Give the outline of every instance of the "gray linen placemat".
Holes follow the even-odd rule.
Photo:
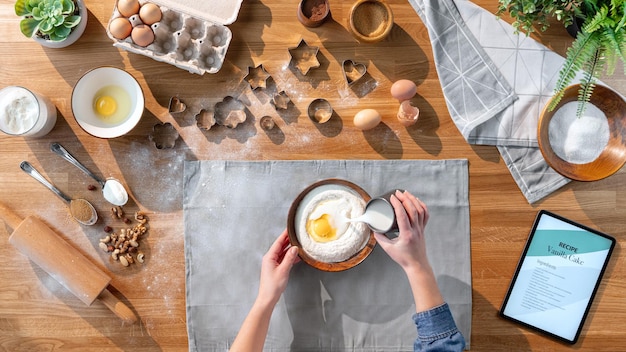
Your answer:
[[[287,214],[291,203],[302,190],[313,182],[327,178],[342,178],[358,184],[373,196],[396,188],[407,189],[425,201],[430,211],[431,217],[426,230],[428,253],[445,299],[450,305],[457,324],[470,344],[472,298],[468,185],[468,160],[384,160],[378,161],[324,160],[320,161],[186,161],[184,171],[184,199],[183,204],[185,235],[187,323],[190,351],[227,351],[257,295],[261,258],[274,240],[286,226]],[[319,271],[301,262],[292,269],[287,290],[278,303],[273,314],[265,347],[265,351],[412,351],[416,330],[411,318],[415,308],[406,277],[398,266],[377,245],[371,255],[362,263],[347,271],[332,273]]]
[[[497,19],[495,15],[466,0],[409,0],[429,31],[436,66],[450,115],[459,130],[470,144],[496,145],[511,174],[529,203],[534,203],[571,181],[549,167],[538,148],[537,139],[537,126],[541,110],[553,93],[554,87],[563,58],[524,34],[515,34],[511,25]]]

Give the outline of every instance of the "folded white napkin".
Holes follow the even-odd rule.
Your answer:
[[[516,34],[509,24],[496,18],[495,14],[485,10],[466,0],[409,0],[429,31],[437,69],[450,115],[462,134],[470,144],[496,145],[517,184],[529,203],[534,203],[571,181],[549,167],[537,146],[537,131],[538,119],[543,108],[551,96],[564,58],[522,33]]]

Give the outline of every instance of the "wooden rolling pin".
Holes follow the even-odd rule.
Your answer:
[[[7,225],[15,230],[8,239],[10,243],[65,287],[88,306],[98,299],[126,323],[135,323],[138,319],[133,312],[107,289],[111,279],[108,275],[98,268],[68,243],[48,227],[40,220],[32,216],[28,216],[23,220],[4,204],[0,203],[0,215]]]

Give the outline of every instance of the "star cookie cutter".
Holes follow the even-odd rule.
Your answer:
[[[288,49],[289,53],[291,57],[290,64],[294,66],[302,75],[306,75],[310,69],[318,68],[320,64],[317,57],[319,51],[319,47],[314,46],[310,46],[306,43],[304,39],[302,39],[297,46]]]
[[[258,88],[267,88],[267,81],[270,77],[269,73],[265,70],[262,64],[257,65],[259,66],[253,67],[248,67],[248,74],[243,78],[250,86],[254,90]]]

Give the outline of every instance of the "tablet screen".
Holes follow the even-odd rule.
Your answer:
[[[500,311],[501,316],[535,329],[572,344],[577,341],[588,311],[615,244],[615,240],[609,236],[542,209],[537,216],[514,276]]]

